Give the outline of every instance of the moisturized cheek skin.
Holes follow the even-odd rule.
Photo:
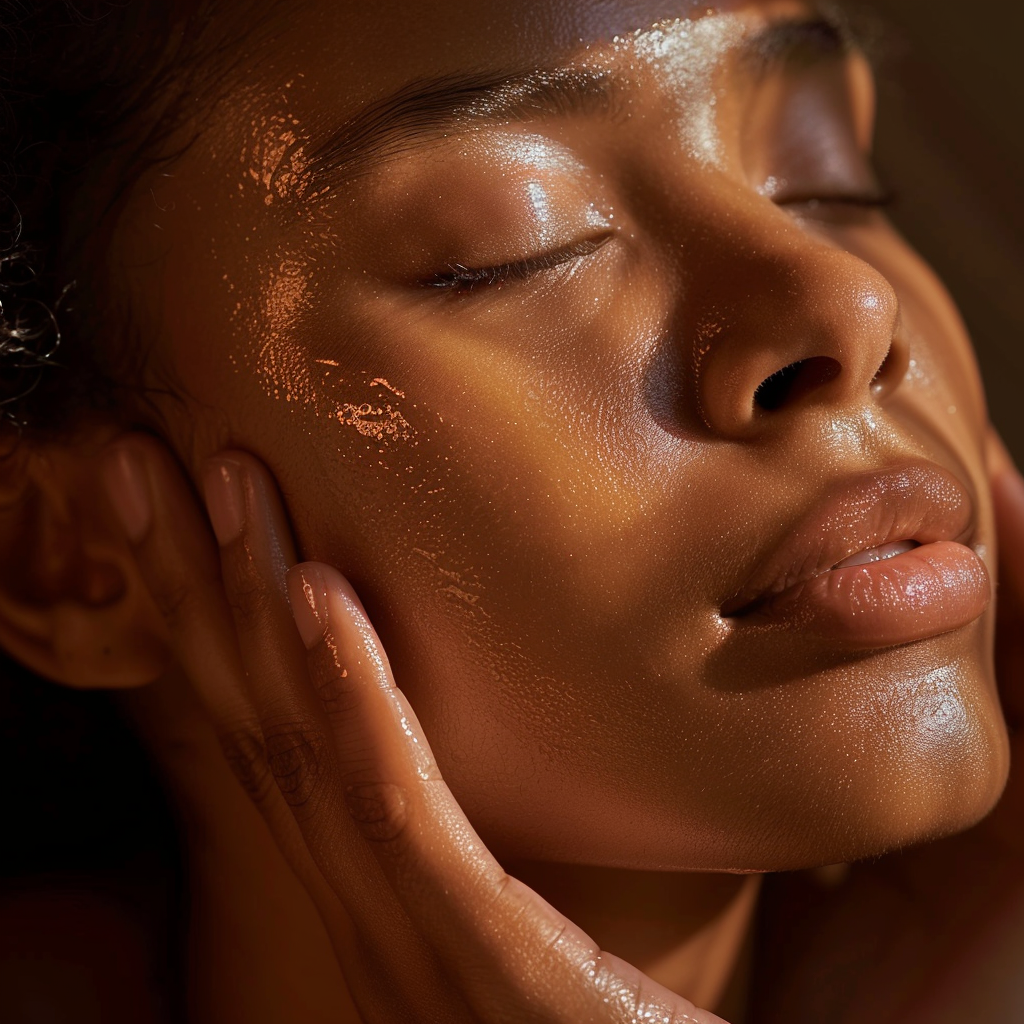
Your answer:
[[[306,347],[283,332],[271,331],[261,342],[256,359],[256,373],[268,397],[304,407],[303,412],[320,420],[334,421],[341,429],[378,444],[380,453],[397,443],[415,443],[418,431],[402,409],[407,394],[386,378],[367,371],[355,373],[344,369],[336,359],[312,357]],[[282,306],[289,307],[289,302],[277,294]]]
[[[352,327],[324,329],[331,319],[321,307],[317,318],[311,315],[317,302],[320,263],[334,258],[312,246],[303,254],[285,257],[262,276],[265,282],[257,304],[235,308],[237,346],[231,363],[235,376],[254,380],[270,403],[266,416],[285,415],[302,437],[303,464],[320,467],[320,486],[326,488],[325,504],[344,511],[337,517],[340,525],[353,515],[363,536],[369,523],[373,549],[372,572],[393,572],[403,579],[403,589],[434,597],[463,628],[481,628],[489,616],[483,604],[485,585],[479,566],[463,552],[449,525],[460,520],[454,503],[462,489],[453,477],[456,461],[444,437],[445,418],[413,395],[411,386],[393,372],[374,365],[379,359],[379,339],[352,340]],[[348,569],[359,564],[359,541],[343,524],[336,530],[342,548],[322,554]],[[424,384],[417,378],[414,385],[422,393]]]
[[[371,570],[374,574],[393,573],[402,580],[403,592],[431,596],[464,631],[485,629],[489,614],[483,602],[486,584],[476,560],[466,555],[450,524],[459,521],[458,497],[463,491],[458,482],[453,451],[443,440],[444,417],[411,398],[397,378],[327,356],[314,356],[308,345],[280,335],[261,344],[257,372],[266,394],[288,410],[304,436],[304,461],[319,467],[331,508],[342,509],[333,543],[341,543],[339,551],[324,555],[348,569],[361,565],[360,546],[368,537],[372,544]],[[355,515],[360,536],[354,536],[343,524]]]
[[[365,401],[357,405],[351,402],[342,402],[334,411],[334,416],[341,425],[350,427],[363,436],[385,444],[397,441],[413,441],[416,436],[416,430],[397,407],[385,398]],[[404,400],[406,394],[394,387],[384,378],[377,377],[369,381],[367,386],[372,389],[381,389],[381,395],[385,396],[389,393]],[[331,365],[329,360],[316,360],[321,365]]]
[[[417,431],[402,408],[407,394],[385,377],[367,370],[343,369],[339,360],[313,355],[307,336],[317,299],[317,277],[322,271],[321,264],[332,258],[324,238],[319,237],[307,249],[282,256],[276,265],[261,275],[265,281],[256,303],[235,302],[232,313],[237,343],[229,358],[236,374],[253,373],[267,399],[299,407],[318,421],[333,421],[340,430],[377,443],[381,452],[393,444],[415,442]]]
[[[286,257],[270,274],[257,313],[248,315],[242,303],[236,304],[234,316],[245,351],[241,360],[233,356],[236,372],[253,367],[262,388],[268,397],[288,402],[307,404],[315,403],[317,395],[316,383],[310,371],[309,358],[303,346],[294,340],[294,332],[312,306],[312,284],[313,269],[302,256]]]

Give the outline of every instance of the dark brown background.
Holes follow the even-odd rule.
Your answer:
[[[1020,465],[1024,465],[1024,287],[1024,51],[1024,6],[1015,0],[961,0],[871,0],[865,5],[886,29],[880,53],[881,97],[878,150],[880,168],[898,197],[892,213],[899,226],[932,263],[953,292],[975,340],[989,396],[992,416]]]

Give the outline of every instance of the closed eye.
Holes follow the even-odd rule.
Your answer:
[[[788,196],[774,199],[777,206],[809,221],[838,226],[866,223],[876,214],[891,207],[896,201],[896,195],[882,189],[875,190],[809,194]]]
[[[827,205],[837,205],[876,209],[886,208],[892,206],[896,199],[895,193],[880,190],[876,192],[852,193],[818,194],[805,196],[794,196],[775,200],[777,205],[786,207],[797,206],[812,208]]]
[[[483,288],[499,288],[506,284],[524,281],[594,253],[611,239],[611,232],[597,238],[583,239],[562,248],[518,261],[484,267],[469,267],[459,264],[450,264],[446,271],[439,272],[421,282],[423,286],[445,291],[457,295],[468,294]]]

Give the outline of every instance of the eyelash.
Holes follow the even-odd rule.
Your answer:
[[[782,200],[776,200],[776,205],[783,208],[792,207],[801,207],[812,213],[822,207],[844,207],[869,211],[891,208],[897,200],[896,194],[890,191],[882,191],[877,193],[845,193],[830,195],[815,195],[789,197]]]
[[[474,268],[452,263],[448,271],[436,274],[422,283],[427,287],[457,295],[469,294],[480,288],[499,288],[506,284],[528,280],[536,275],[553,269],[594,253],[612,237],[606,234],[600,238],[583,240],[564,248],[526,259],[493,266]],[[802,207],[812,213],[822,207],[835,206],[866,210],[881,210],[892,206],[896,198],[890,191],[876,194],[844,194],[787,198],[777,204],[781,207]]]
[[[786,204],[799,203],[835,203],[871,207],[879,207],[891,205],[895,199],[895,194],[888,192],[871,194],[845,193],[831,195],[799,197],[785,200]]]
[[[508,283],[523,281],[596,252],[611,238],[610,233],[597,239],[582,240],[564,248],[519,261],[487,267],[473,268],[451,263],[448,271],[436,274],[424,282],[425,286],[448,292],[457,295],[470,293],[481,287],[500,287]]]

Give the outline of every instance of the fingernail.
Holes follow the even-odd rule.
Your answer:
[[[130,541],[134,543],[140,542],[148,531],[152,520],[152,502],[145,468],[137,453],[127,446],[121,445],[111,449],[104,458],[102,469],[103,479],[110,503]]]
[[[287,578],[288,593],[296,625],[306,648],[310,649],[323,639],[327,624],[326,609],[326,585],[320,569],[315,564],[305,563],[293,567],[288,571]]]
[[[233,459],[218,458],[209,460],[204,475],[204,492],[209,517],[218,543],[222,546],[228,545],[239,537],[243,528],[246,510],[242,476],[243,472],[241,465]]]

